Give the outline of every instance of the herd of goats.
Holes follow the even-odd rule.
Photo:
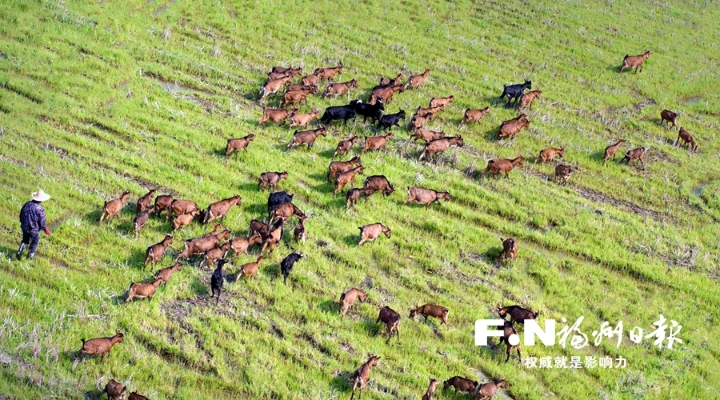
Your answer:
[[[366,138],[360,153],[382,149],[392,136],[391,130],[405,117],[405,110],[391,115],[384,113],[394,94],[423,85],[430,73],[429,68],[402,84],[403,74],[393,78],[382,78],[377,86],[373,88],[368,102],[353,100],[348,105],[328,107],[320,119],[317,110],[303,114],[285,107],[306,101],[308,95],[317,93],[320,81],[330,81],[324,92],[323,97],[344,95],[357,86],[356,79],[341,83],[331,82],[343,69],[343,64],[330,68],[319,68],[296,84],[290,84],[293,78],[302,74],[302,68],[274,67],[268,75],[268,80],[260,91],[260,101],[264,102],[271,94],[284,90],[279,109],[264,108],[260,124],[290,122],[290,127],[305,127],[318,118],[322,125],[313,130],[295,131],[287,146],[288,150],[301,144],[311,148],[317,137],[326,135],[328,123],[341,120],[345,123],[361,115],[389,133]],[[188,239],[170,267],[159,269],[150,283],[131,283],[126,298],[126,303],[135,298],[152,298],[159,285],[167,283],[175,272],[183,269],[180,260],[196,255],[202,256],[199,267],[217,265],[210,279],[211,295],[219,302],[225,279],[223,270],[229,250],[236,257],[242,254],[248,256],[249,246],[260,245],[260,252],[255,260],[239,267],[238,276],[254,278],[265,255],[270,255],[282,239],[285,223],[294,215],[298,220],[293,232],[295,241],[305,241],[307,216],[292,202],[294,196],[283,191],[273,192],[281,180],[288,177],[287,171],[262,173],[258,180],[258,189],[269,189],[268,223],[255,219],[250,222],[249,235],[230,238],[230,231],[217,223],[212,231],[199,238]],[[174,198],[170,195],[156,195],[154,188],[137,200],[134,226],[136,237],[153,213],[160,217],[166,211],[165,221],[172,219],[173,233],[197,220],[207,224],[225,216],[232,206],[243,203],[239,195],[218,201],[201,210],[194,201]],[[442,131],[432,131],[424,128],[425,124],[437,117],[455,97],[432,98],[428,108],[418,107],[408,124],[413,138],[426,142],[419,159],[440,154],[451,146],[463,146],[462,136],[449,137]],[[506,346],[507,362],[514,348],[521,360],[520,344],[510,345],[509,336],[518,334],[513,324],[536,318],[538,314],[519,306],[498,308],[498,314],[504,319],[508,316],[500,342]],[[327,177],[335,184],[334,195],[353,182],[356,174],[364,174],[359,154],[346,161],[331,161]],[[470,394],[473,398],[488,399],[507,384],[505,380],[483,383],[457,376],[444,381],[444,387],[454,387],[456,391]],[[362,195],[368,197],[377,191],[389,196],[395,189],[384,175],[373,175],[366,179],[362,188],[351,188],[346,194],[346,208],[352,207]],[[506,106],[518,106],[519,111],[526,110],[542,92],[538,90],[526,92],[533,84],[527,80],[523,84],[506,85],[498,102],[507,97]],[[106,355],[114,345],[123,341],[123,334],[118,331],[115,336],[84,341],[78,356]],[[450,193],[416,186],[409,188],[405,204],[412,202],[427,206],[441,199],[450,201]],[[378,365],[380,357],[369,353],[369,359],[351,375],[352,399],[357,389],[362,393],[368,382],[371,367]],[[382,322],[386,326],[387,344],[394,334],[399,344],[400,314],[386,305],[380,309],[376,323]],[[419,316],[437,318],[448,327],[448,308],[431,303],[410,310],[409,318]],[[484,174],[507,175],[515,166],[522,165],[524,158],[520,156],[513,159],[490,159]],[[174,240],[170,233],[163,240],[147,248],[145,266],[155,267]],[[525,113],[500,124],[498,137],[512,138],[530,123]],[[339,314],[344,317],[352,305],[366,300],[367,294],[360,289],[351,288],[340,295]],[[384,235],[389,238],[392,230],[380,223],[361,226],[358,246]],[[131,197],[126,190],[121,196],[104,204],[100,222],[117,216]],[[518,254],[518,244],[513,238],[503,239],[503,250],[499,257],[502,262],[512,262]],[[296,250],[280,261],[281,272],[286,282],[293,267],[304,255]],[[246,150],[255,136],[251,135],[227,141],[226,157],[235,151]],[[651,52],[646,52],[639,56],[625,56],[621,69],[640,69]],[[489,107],[465,110],[461,123],[479,122],[489,111]],[[110,399],[125,398],[125,386],[111,379],[104,388]],[[332,158],[347,155],[360,138],[353,136],[338,143]],[[543,163],[564,155],[564,148],[549,147],[541,151],[537,160]],[[645,147],[628,150],[621,162],[637,161],[644,163]],[[573,169],[566,165],[556,164],[556,181],[566,184]],[[682,139],[695,152],[697,145],[691,134],[681,127],[676,144]],[[621,139],[606,148],[603,163],[615,155],[626,140]],[[677,114],[663,109],[660,120],[676,127]],[[439,381],[432,379],[422,400],[431,400]],[[133,391],[129,399],[146,399]]]

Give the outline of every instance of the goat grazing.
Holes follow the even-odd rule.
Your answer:
[[[360,233],[360,241],[357,246],[360,247],[363,243],[367,242],[371,242],[378,238],[383,233],[387,238],[391,238],[391,229],[385,226],[380,223],[374,223],[359,227]]]
[[[100,225],[105,218],[107,216],[108,221],[113,217],[117,216],[126,203],[130,196],[130,192],[126,189],[118,198],[110,200],[104,203],[102,212],[99,223]]]
[[[501,254],[501,258],[504,263],[512,262],[516,257],[519,250],[517,241],[513,238],[505,239],[501,238],[503,249]]]
[[[673,122],[673,127],[677,127],[676,122],[678,115],[678,114],[672,111],[668,110],[662,110],[661,113],[661,126],[664,121],[666,125],[669,129],[669,123]]]
[[[108,400],[124,400],[126,395],[126,390],[125,386],[118,382],[113,379],[111,379],[106,385],[102,393],[106,393],[108,397]]]
[[[368,177],[364,182],[363,188],[365,196],[368,197],[378,191],[382,191],[383,195],[387,196],[393,193],[394,189],[393,185],[389,182],[385,176],[381,175],[374,175]]]
[[[498,388],[502,388],[506,386],[507,382],[504,380],[500,380],[496,382],[491,382],[485,383],[477,387],[474,393],[473,398],[477,400],[486,400],[492,398],[496,393]],[[519,352],[519,346],[518,349]]]
[[[634,160],[638,160],[640,162],[644,165],[645,161],[644,157],[646,152],[646,147],[639,147],[634,149],[627,151],[624,158],[620,160],[620,163],[625,162],[629,165],[630,161]]]
[[[689,147],[694,153],[697,149],[697,143],[693,137],[688,131],[681,127],[680,128],[678,137],[676,140],[674,145],[677,146],[679,145],[681,140],[683,143],[681,144],[685,147]]]
[[[376,324],[382,322],[386,327],[386,333],[388,336],[386,343],[389,343],[394,331],[396,335],[398,344],[400,341],[399,334],[400,315],[389,307],[385,306],[380,309],[379,315]]]
[[[479,382],[457,376],[455,376],[443,382],[443,387],[446,389],[452,386],[455,389],[456,393],[465,393],[470,394],[474,392],[476,387],[477,387]]]
[[[540,160],[543,165],[547,161],[553,161],[556,155],[562,159],[564,155],[564,147],[555,148],[549,147],[542,150],[539,154],[538,160]]]
[[[154,207],[154,212],[157,213],[158,217],[162,217],[161,216],[162,211],[167,210],[170,212],[170,208],[174,200],[173,196],[169,195],[160,195],[155,198]]]
[[[526,309],[516,305],[512,306],[504,307],[497,309],[499,316],[504,319],[506,318],[506,314],[510,316],[510,321],[513,322],[519,323],[524,325],[524,321],[527,319],[536,319],[540,314],[539,312],[535,313],[528,309]]]
[[[146,257],[144,267],[147,267],[148,263],[151,263],[153,269],[155,267],[156,263],[160,261],[164,255],[166,248],[173,243],[173,236],[169,234],[166,234],[163,240],[155,244],[148,247],[146,251]]]
[[[519,165],[523,165],[524,159],[521,155],[514,159],[495,159],[488,161],[488,164],[483,174],[484,177],[488,172],[492,172],[493,175],[496,179],[498,174],[505,174],[506,178],[509,178],[509,173],[515,166]]]
[[[274,223],[275,220],[280,219],[287,220],[290,216],[295,215],[300,218],[305,217],[305,214],[296,206],[292,203],[287,203],[280,205],[273,209],[270,214],[270,223]]]
[[[651,55],[651,51],[646,51],[640,55],[632,56],[626,55],[623,59],[622,65],[620,71],[621,74],[625,69],[635,69],[636,73],[643,68],[642,67],[645,60]]]
[[[246,150],[250,142],[254,140],[255,136],[254,134],[250,134],[242,138],[228,139],[227,142],[225,156],[229,156],[234,151]]]
[[[413,318],[418,315],[424,316],[425,320],[429,317],[439,318],[446,326],[446,328],[449,328],[449,323],[448,325],[447,318],[449,313],[449,309],[445,307],[437,305],[426,304],[424,305],[410,310],[409,318]]]
[[[85,356],[90,356],[101,355],[101,361],[103,361],[106,356],[114,345],[123,341],[124,335],[118,330],[114,336],[110,337],[96,338],[88,340],[82,339],[82,346],[78,353],[79,358],[83,358]]]
[[[359,188],[350,188],[346,194],[346,210],[348,210],[349,209],[351,205],[355,205],[359,199],[361,195],[365,194],[366,195],[367,195],[365,189]]]
[[[571,167],[562,164],[558,164],[555,169],[555,178],[554,176],[555,181],[563,185],[567,184],[570,176],[573,171]]]
[[[137,283],[131,282],[125,302],[130,302],[134,297],[143,298],[148,298],[148,300],[151,300],[157,289],[159,285],[164,282],[162,278],[157,278],[151,283]]]
[[[339,312],[342,317],[345,316],[350,306],[354,305],[357,299],[358,301],[363,302],[367,299],[367,294],[361,290],[356,288],[353,288],[348,290],[341,294],[339,302]]]
[[[370,368],[379,364],[380,357],[369,353],[368,355],[369,359],[361,366],[354,372],[351,378],[352,387],[352,391],[351,400],[354,398],[355,390],[359,388],[360,391],[359,398],[361,398],[362,391],[366,386],[368,382],[370,374]]]
[[[265,172],[261,174],[258,180],[258,190],[268,188],[274,191],[278,184],[281,179],[287,179],[288,175],[288,171],[283,171],[281,172]]]
[[[131,392],[128,398],[128,400],[149,400],[148,397],[141,395],[136,392]]]

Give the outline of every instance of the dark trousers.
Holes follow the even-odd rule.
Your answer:
[[[22,243],[28,245],[29,243],[29,254],[34,254],[39,244],[40,236],[39,232],[35,231],[36,232],[23,232],[23,236]]]

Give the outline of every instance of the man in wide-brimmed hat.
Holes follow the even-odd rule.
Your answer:
[[[43,230],[45,234],[50,235],[50,231],[46,228],[46,218],[45,211],[41,203],[51,198],[44,191],[40,190],[32,194],[32,200],[25,203],[22,208],[19,217],[23,234],[23,238],[17,253],[17,259],[20,260],[25,247],[29,245],[28,258],[33,259],[39,243],[39,232]]]

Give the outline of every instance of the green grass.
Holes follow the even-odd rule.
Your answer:
[[[346,379],[372,352],[381,356],[364,398],[420,398],[430,376],[443,380],[455,375],[510,381],[506,395],[515,398],[717,398],[719,393],[720,250],[719,139],[718,10],[702,2],[450,2],[366,1],[355,4],[174,2],[67,2],[49,1],[7,1],[0,5],[0,293],[0,352],[13,360],[0,368],[0,394],[14,398],[94,398],[111,377],[152,398],[330,398],[351,396]],[[386,151],[362,155],[367,175],[385,174],[397,190],[387,199],[378,194],[346,213],[342,196],[334,197],[324,175],[337,142],[354,134],[371,136],[375,130],[359,121],[346,127],[336,125],[311,148],[284,149],[293,132],[286,127],[259,127],[258,91],[272,65],[302,65],[305,72],[342,61],[346,68],[339,80],[357,79],[360,87],[352,95],[365,99],[380,77],[433,70],[425,86],[396,95],[386,111],[413,111],[434,97],[454,95],[456,100],[429,126],[465,138],[464,148],[448,150],[438,163],[416,162],[422,146],[407,143],[407,131],[397,129]],[[133,201],[110,224],[98,226],[101,204],[128,188],[136,200],[151,186],[201,205],[239,193],[244,204],[231,210],[224,222],[236,235],[246,235],[249,220],[265,216],[267,193],[256,190],[260,172],[290,170],[280,188],[295,194],[296,204],[309,215],[307,244],[294,243],[287,229],[283,244],[261,266],[257,279],[226,284],[227,294],[216,308],[208,298],[210,271],[187,265],[151,301],[122,302],[128,285],[152,276],[142,268],[144,250],[171,229],[164,220],[152,219],[136,240],[132,231]],[[627,369],[533,369],[505,360],[503,349],[474,347],[474,320],[491,317],[499,304],[520,304],[542,313],[540,320],[584,317],[583,330],[588,334],[604,321],[625,323],[624,341],[618,349],[608,341],[581,350],[537,346],[523,349],[523,356],[624,356]],[[494,139],[499,124],[518,112],[496,105],[480,124],[458,127],[464,109],[490,106],[505,85],[527,79],[543,92],[528,114],[532,125],[511,142]],[[45,206],[53,236],[43,236],[37,260],[16,262],[13,255],[20,237],[18,209],[38,187],[54,196]],[[682,343],[674,351],[630,343],[627,332],[636,325],[649,330],[660,313],[683,324]],[[602,162],[602,149],[619,138],[649,149],[646,168]],[[105,360],[89,359],[73,367],[80,339],[111,335],[118,328],[126,335]],[[551,182],[554,167],[529,161],[549,145],[566,147],[565,162],[579,168],[565,188]],[[661,109],[680,111],[679,124],[693,133],[700,145],[696,155],[672,146],[678,132],[658,125]],[[427,208],[402,204],[407,185],[449,190],[454,200]],[[377,309],[386,304],[402,314],[401,346],[378,337]],[[451,328],[406,318],[410,306],[434,302],[449,307]],[[488,159],[521,155],[529,160],[507,180],[480,177]],[[351,286],[366,289],[370,301],[355,306],[347,319],[339,319],[336,301]],[[358,227],[376,221],[391,227],[393,236],[357,248]],[[499,266],[493,258],[508,235],[519,240],[520,253],[513,266]],[[294,247],[308,255],[296,265],[287,287],[278,279],[279,263]],[[642,72],[618,73],[623,55],[653,51]],[[223,157],[226,138],[256,134],[248,152]],[[208,229],[194,224],[176,235],[173,251]],[[312,96],[301,111],[346,103]],[[231,275],[257,255],[255,248],[226,269]],[[437,399],[464,398],[438,389]]]

